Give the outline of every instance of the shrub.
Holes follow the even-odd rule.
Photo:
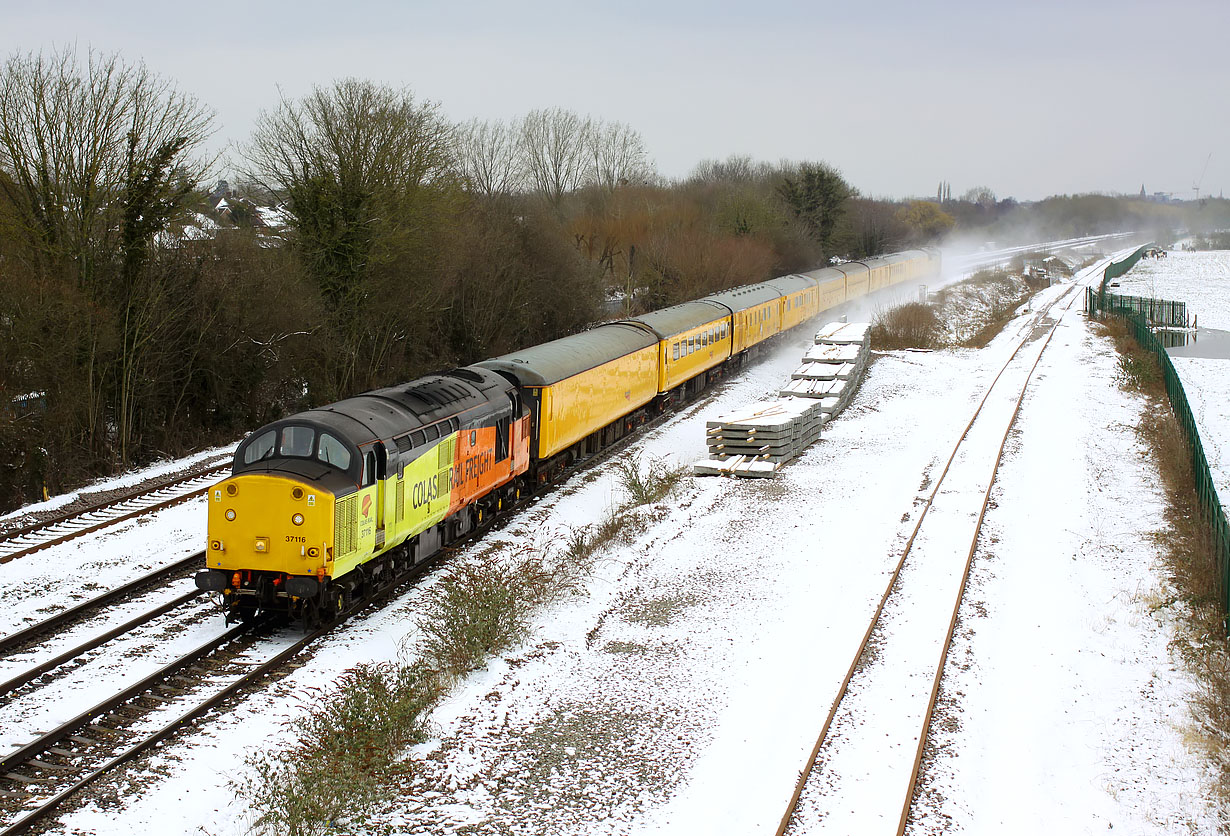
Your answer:
[[[511,556],[497,555],[469,560],[452,568],[428,593],[418,625],[423,635],[420,650],[425,663],[446,676],[457,677],[477,668],[487,656],[508,648],[525,637],[533,608],[551,598],[555,591],[551,575],[539,554],[527,551]]]
[[[877,312],[872,328],[871,337],[872,345],[881,350],[894,350],[911,348],[926,349],[939,347],[940,321],[934,309],[927,304],[914,302]]]
[[[683,468],[673,468],[660,458],[651,458],[642,465],[641,461],[630,456],[618,461],[616,466],[621,486],[627,493],[630,499],[629,508],[650,504],[659,501],[667,495],[679,484],[686,472]]]
[[[441,689],[436,675],[421,665],[361,665],[345,672],[330,688],[313,690],[305,699],[306,711],[294,721],[299,742],[287,750],[251,754],[245,762],[251,771],[246,780],[231,783],[236,792],[247,799],[255,815],[253,831],[291,836],[311,836],[329,831],[337,820],[363,815],[387,798],[390,776],[404,747],[423,739],[423,717],[438,698]]]

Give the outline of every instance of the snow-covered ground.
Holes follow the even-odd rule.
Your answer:
[[[1176,252],[1163,259],[1143,259],[1120,280],[1119,292],[1186,302],[1189,314],[1197,317],[1200,328],[1230,332],[1230,251]],[[1181,356],[1189,351],[1172,354],[1172,361],[1181,379],[1199,430],[1206,457],[1224,507],[1230,507],[1230,351],[1223,357]]]
[[[462,682],[432,716],[434,738],[410,753],[415,776],[379,821],[394,832],[449,833],[468,823],[475,833],[772,834],[930,482],[1009,347],[1010,332],[981,350],[885,354],[876,358],[851,406],[812,449],[771,481],[690,480],[672,499],[642,511],[643,531],[605,553],[582,593],[543,611],[529,640]],[[1220,824],[1204,802],[1204,765],[1183,743],[1189,682],[1166,649],[1172,633],[1166,608],[1153,609],[1165,577],[1151,534],[1164,525],[1157,481],[1131,432],[1143,403],[1116,388],[1114,349],[1074,312],[1064,319],[1028,395],[994,494],[951,661],[937,737],[914,832],[1214,832]],[[227,785],[243,775],[243,753],[291,740],[293,718],[312,691],[355,663],[396,658],[415,642],[413,622],[425,583],[374,615],[353,621],[317,647],[303,667],[168,745],[120,779],[123,811],[91,803],[60,820],[63,833],[243,834],[250,819]],[[635,442],[628,454],[687,464],[704,456],[704,420],[778,389],[807,343],[793,338],[762,363]],[[595,522],[623,498],[611,463],[575,477],[481,544],[545,545],[573,526]],[[204,507],[195,501],[133,528],[143,541],[201,542]],[[119,534],[88,547],[94,561],[59,554],[55,559],[102,570],[114,552],[140,552]],[[823,832],[824,817],[815,817],[800,832]],[[41,577],[27,567],[22,583]]]

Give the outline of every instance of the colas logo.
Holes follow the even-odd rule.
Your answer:
[[[363,497],[362,506],[362,514],[365,518],[369,516],[372,504],[372,498],[370,494]]]

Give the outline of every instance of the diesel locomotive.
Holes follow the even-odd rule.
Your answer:
[[[896,283],[934,279],[941,268],[938,251],[918,250],[825,268],[737,288],[589,330],[463,368],[363,394],[279,420],[250,434],[236,449],[232,475],[209,489],[206,567],[195,576],[198,588],[220,594],[228,619],[249,618],[264,610],[284,610],[310,624],[332,617],[362,595],[468,533],[539,484],[553,480],[572,463],[617,441],[655,414],[689,398],[755,353],[766,341],[835,306]]]

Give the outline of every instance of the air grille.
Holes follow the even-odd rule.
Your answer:
[[[335,557],[340,557],[354,551],[357,547],[356,537],[357,533],[357,493],[337,502],[335,512]]]

